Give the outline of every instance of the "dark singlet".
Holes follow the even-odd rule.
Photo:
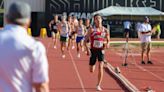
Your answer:
[[[56,34],[57,32],[57,26],[58,22],[53,22],[51,25],[51,30],[55,32]]]

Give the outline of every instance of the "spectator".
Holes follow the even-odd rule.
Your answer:
[[[131,24],[130,21],[125,21],[123,22],[124,28],[124,32],[126,39],[127,43],[128,42],[129,34],[131,30],[130,29]]]
[[[153,28],[153,30],[155,34],[157,39],[160,39],[161,32],[160,23],[158,21],[158,24],[157,22]]]
[[[150,59],[150,55],[151,45],[151,40],[152,28],[150,24],[149,23],[149,18],[147,17],[144,18],[144,23],[141,24],[141,26],[140,30],[139,30],[141,35],[140,36],[141,46],[142,50],[141,55],[141,64],[145,64],[144,59],[144,55],[146,51],[147,59],[147,63],[149,64],[153,64]]]
[[[49,78],[48,77],[48,65],[45,48],[41,43],[35,40],[31,37],[27,35],[27,29],[30,24],[30,18],[31,10],[29,5],[23,2],[18,2],[12,3],[7,12],[5,15],[6,20],[7,24],[1,32],[0,30],[0,92],[34,92],[32,91],[41,92],[49,92],[48,85]]]

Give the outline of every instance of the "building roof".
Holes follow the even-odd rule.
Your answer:
[[[160,15],[164,15],[164,12],[162,12],[158,10],[151,7],[127,7],[115,6],[111,6],[106,8],[105,8],[101,10],[99,10],[95,12],[92,13],[94,14],[98,13],[101,14],[102,16],[106,16],[119,15],[128,15],[143,16],[153,16]]]

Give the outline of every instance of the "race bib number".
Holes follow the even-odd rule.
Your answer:
[[[95,40],[93,44],[93,47],[98,48],[102,48],[103,46],[103,41],[99,41]]]
[[[53,26],[53,29],[57,29],[57,27],[55,26]]]

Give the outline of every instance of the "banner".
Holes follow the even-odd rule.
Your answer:
[[[163,0],[46,0],[46,13],[49,14],[63,14],[64,11],[67,15],[75,15],[79,17],[80,16],[82,17],[87,16],[85,17],[86,19],[89,15],[88,14],[101,9],[105,8],[109,6],[118,6],[135,7],[152,7],[162,11],[164,11],[164,6],[162,5],[164,2]]]

